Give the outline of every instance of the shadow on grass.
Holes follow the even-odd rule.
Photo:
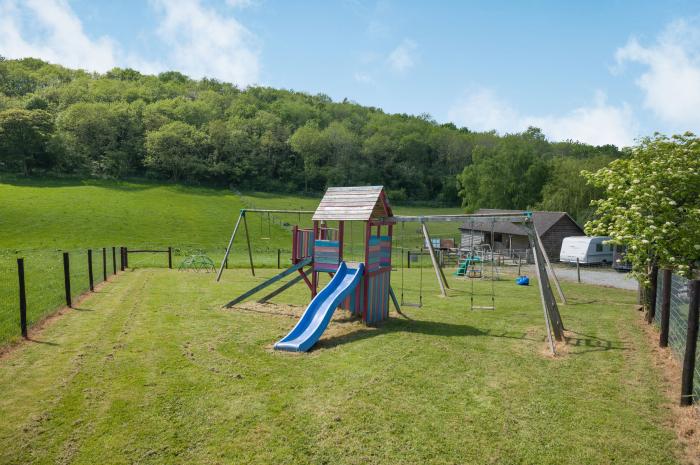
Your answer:
[[[28,340],[29,342],[34,343],[52,346],[59,346],[59,344],[58,343],[42,340],[37,339],[29,337]]]
[[[511,333],[495,333],[491,331],[486,331],[467,325],[421,320],[390,318],[383,323],[373,328],[362,328],[349,333],[320,340],[312,350],[323,348],[327,349],[347,343],[391,333],[409,333],[448,337],[490,337],[525,340],[539,341],[539,339],[528,338],[526,333],[516,335]]]
[[[614,350],[619,350],[624,351],[629,349],[622,341],[613,341],[586,334],[576,332],[571,330],[567,330],[568,334],[566,338],[567,342],[567,346],[579,348],[583,346],[583,350],[570,351],[570,355],[579,355],[592,352],[598,352]]]

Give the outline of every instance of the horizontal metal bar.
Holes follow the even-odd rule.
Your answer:
[[[531,220],[530,216],[526,211],[522,214],[517,215],[509,214],[469,214],[447,215],[433,215],[411,216],[404,216],[398,215],[391,217],[381,219],[383,220],[397,223],[410,222],[464,222],[468,220],[491,220],[495,222],[526,222]]]
[[[261,213],[278,213],[301,214],[312,214],[316,211],[298,210],[290,210],[268,209],[243,209],[241,210],[246,212]]]

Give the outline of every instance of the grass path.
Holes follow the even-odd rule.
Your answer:
[[[128,272],[47,328],[37,340],[0,361],[0,463],[158,463],[415,464],[436,463],[601,464],[674,464],[675,434],[667,428],[659,374],[655,372],[641,331],[634,323],[633,294],[623,291],[564,284],[572,304],[563,308],[564,323],[574,332],[566,355],[553,360],[543,355],[545,347],[536,287],[520,288],[507,281],[497,283],[497,311],[489,312],[466,311],[466,282],[453,280],[453,298],[439,298],[433,283],[426,286],[426,305],[421,309],[405,309],[411,320],[395,315],[379,328],[368,328],[339,314],[316,350],[300,356],[272,352],[269,346],[291,328],[301,307],[250,307],[222,311],[220,304],[258,281],[241,270],[227,272],[221,285],[214,284],[211,275],[144,269]],[[308,302],[308,294],[299,285],[274,301],[301,306]],[[407,285],[417,287],[418,272],[408,274]],[[261,270],[265,277],[275,271]]]

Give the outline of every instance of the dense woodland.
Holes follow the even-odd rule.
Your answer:
[[[549,142],[536,127],[519,134],[498,135],[494,132],[476,132],[450,124],[438,124],[428,115],[385,114],[381,109],[362,106],[350,101],[334,102],[327,96],[261,87],[241,88],[211,79],[194,80],[174,71],[151,76],[129,69],[116,69],[100,74],[65,68],[36,59],[5,60],[0,57],[0,171],[27,176],[68,175],[120,178],[141,177],[269,191],[317,193],[329,185],[385,184],[393,201],[423,201],[463,205],[468,208],[538,208],[569,211],[581,222],[591,214],[590,201],[602,192],[586,184],[580,173],[583,169],[594,170],[625,154],[613,146],[596,147],[574,142]]]

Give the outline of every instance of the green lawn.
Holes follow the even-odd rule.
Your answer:
[[[676,439],[668,424],[660,378],[636,320],[633,293],[578,285],[564,287],[572,304],[562,307],[563,319],[572,336],[563,356],[553,359],[547,356],[537,287],[517,287],[509,280],[496,283],[496,311],[467,311],[469,283],[450,277],[454,289],[450,298],[440,298],[433,280],[425,281],[426,304],[422,309],[404,308],[405,318],[393,313],[385,324],[369,329],[340,311],[316,349],[305,355],[272,352],[271,345],[293,326],[302,307],[254,306],[223,310],[221,304],[260,281],[242,270],[225,272],[222,284],[215,284],[211,275],[152,269],[130,270],[46,329],[35,341],[15,351],[0,362],[0,463],[160,463],[411,464],[442,463],[595,464],[675,464]],[[302,284],[275,298],[276,303],[303,306],[310,298]],[[407,287],[417,293],[419,270],[407,271]],[[475,291],[484,295],[488,288],[479,282]]]
[[[108,247],[108,266],[111,270],[111,247],[123,245],[132,248],[162,248],[171,246],[175,249],[174,263],[176,267],[188,254],[204,252],[219,264],[240,208],[308,209],[313,211],[318,204],[319,198],[259,193],[249,193],[241,196],[231,191],[144,182],[123,182],[99,180],[6,180],[0,180],[0,320],[0,345],[19,337],[19,326],[16,258],[25,257],[30,324],[37,321],[64,302],[62,252],[69,251],[71,258],[72,290],[75,297],[88,289],[87,264],[87,248],[93,248],[96,281],[102,274],[102,247]],[[281,249],[281,266],[287,266],[291,250],[290,224],[310,225],[310,215],[267,215],[249,214],[248,224],[255,267],[277,267],[277,250]],[[347,259],[359,259],[363,253],[361,224],[357,223],[348,228],[346,254]],[[133,267],[167,266],[165,255],[130,255],[129,265]],[[236,240],[229,264],[233,267],[247,266],[248,258],[245,249],[245,237],[241,231]],[[414,225],[406,227],[403,235],[398,227],[396,245],[412,248],[420,247],[421,241]],[[456,213],[459,209],[398,208],[397,212],[405,214],[427,213]],[[454,236],[457,231],[456,225],[435,225],[433,234]]]

